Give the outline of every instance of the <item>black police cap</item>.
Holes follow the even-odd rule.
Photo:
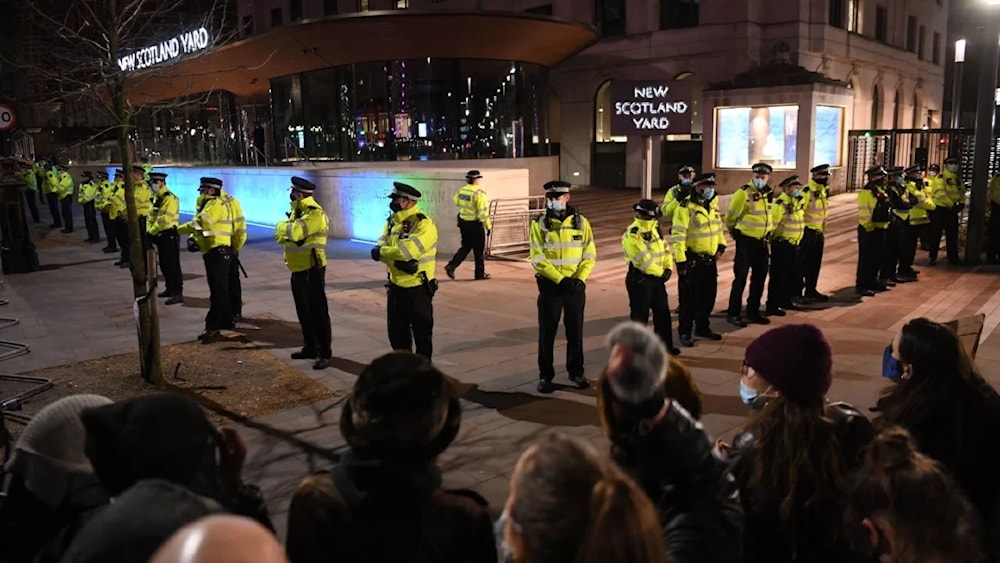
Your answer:
[[[141,165],[139,164],[133,164],[132,169],[133,171],[138,172],[145,172],[145,168]]]
[[[798,176],[794,175],[783,180],[779,183],[779,187],[783,188],[793,186],[801,186],[802,184]]]
[[[919,173],[924,170],[923,166],[919,164],[915,164],[908,167],[903,172],[908,175],[910,174]]]
[[[223,183],[221,179],[210,177],[202,177],[200,180],[200,184],[199,189],[212,188],[223,188]]]
[[[466,175],[466,178],[470,180],[478,179],[483,177],[479,170],[469,170]]]
[[[150,181],[166,181],[168,174],[160,172],[150,172],[149,175]]]
[[[547,194],[564,194],[570,192],[571,183],[559,180],[555,180],[545,183],[544,188]]]
[[[81,174],[81,176],[87,178],[91,178],[93,174],[92,173],[91,171],[83,171]]]
[[[292,190],[306,194],[311,195],[316,188],[315,184],[304,178],[293,176],[290,181]]]
[[[688,165],[684,164],[686,165],[682,165],[677,169],[678,174],[684,174],[691,173],[695,172],[695,168],[692,166]]]
[[[814,167],[810,169],[810,173],[816,175],[820,175],[825,174],[829,175],[830,171],[830,164],[822,164]]]
[[[124,170],[121,168],[119,168],[115,170],[115,176],[123,176],[124,174]]]
[[[752,171],[756,174],[770,174],[774,171],[770,164],[759,162],[752,166]]]
[[[940,172],[940,165],[936,164],[930,164],[928,167],[928,171],[939,172]]]
[[[904,173],[904,168],[900,166],[894,166],[885,168],[886,175],[900,175]]]
[[[946,164],[957,164],[960,162],[959,161],[958,157],[949,157],[944,160],[945,165]]]
[[[868,176],[872,176],[885,175],[886,171],[881,165],[877,165],[868,169],[865,173]]]
[[[390,198],[401,197],[415,201],[419,200],[421,196],[421,192],[412,186],[401,182],[393,182],[393,192],[388,197]]]
[[[710,173],[705,173],[695,178],[693,182],[695,186],[706,185],[716,185],[716,179],[714,174]]]
[[[96,174],[97,174],[98,178],[105,179],[109,178],[108,177],[108,173],[107,172],[103,170],[99,170]]]
[[[651,218],[656,218],[660,211],[659,207],[655,201],[648,199],[641,200],[633,206],[633,210]]]

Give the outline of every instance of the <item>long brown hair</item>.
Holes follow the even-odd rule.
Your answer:
[[[894,560],[906,562],[938,560],[972,562],[979,561],[983,558],[975,511],[957,484],[939,463],[917,452],[909,434],[901,427],[889,427],[880,433],[865,450],[863,467],[856,476],[851,490],[847,521],[862,545],[868,543],[860,527],[862,519],[878,517],[888,522],[901,544],[899,553],[894,553]]]
[[[741,489],[747,500],[756,512],[769,513],[776,507],[779,529],[775,531],[787,540],[793,554],[803,547],[801,537],[810,527],[808,515],[828,510],[828,506],[846,492],[848,481],[847,463],[837,438],[835,424],[827,415],[821,399],[811,404],[794,402],[779,396],[769,400],[763,409],[755,414],[748,425],[756,435],[750,458],[752,465],[748,479]]]
[[[510,520],[519,528],[525,549],[522,560],[529,563],[661,563],[665,561],[665,549],[657,515],[650,501],[634,482],[611,464],[600,459],[591,446],[577,439],[551,433],[541,438],[525,457],[513,492],[514,502],[509,511]]]

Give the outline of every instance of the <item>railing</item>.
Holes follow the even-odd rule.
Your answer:
[[[544,210],[544,196],[531,196],[523,198],[497,199],[490,202],[489,213],[492,226],[491,232],[487,239],[486,255],[490,257],[499,257],[528,252],[530,244],[530,226],[532,219]]]

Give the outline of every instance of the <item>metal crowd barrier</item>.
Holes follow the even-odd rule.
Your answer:
[[[522,198],[495,199],[490,202],[489,213],[492,226],[491,234],[487,237],[486,254],[490,258],[510,257],[510,255],[525,253],[529,251],[530,241],[530,224],[533,218],[544,211],[544,196],[531,196]]]
[[[28,385],[27,389],[0,399],[0,411],[5,419],[25,425],[31,418],[20,415],[15,415],[10,411],[16,411],[21,409],[22,402],[26,399],[51,389],[54,385],[52,379],[11,374],[0,374],[0,381]],[[11,341],[0,340],[0,361],[6,360],[30,353],[30,345]],[[17,318],[0,317],[0,329],[6,328],[20,324]],[[0,306],[9,304],[8,299],[0,299]],[[0,292],[6,284],[5,280],[0,280]]]

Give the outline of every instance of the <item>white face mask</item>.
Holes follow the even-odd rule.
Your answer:
[[[958,165],[949,164],[951,165],[947,165],[947,169],[951,172],[957,172],[958,168],[959,168]]]
[[[547,201],[547,205],[548,209],[558,212],[564,211],[566,207],[566,203],[558,199],[551,199]]]
[[[767,183],[765,179],[761,178],[755,178],[751,181],[756,188],[761,189],[765,187]]]

